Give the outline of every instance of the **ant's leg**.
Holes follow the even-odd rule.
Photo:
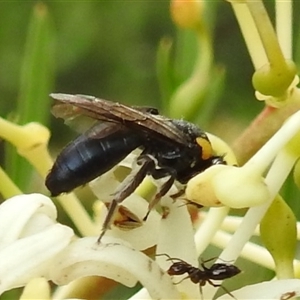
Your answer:
[[[189,275],[185,277],[184,278],[177,282],[173,282],[174,285],[180,284],[180,283],[189,278],[191,277]]]
[[[133,193],[143,180],[149,171],[155,167],[155,163],[150,156],[145,155],[138,158],[136,169],[135,167],[131,172],[118,188],[114,194],[114,198],[110,204],[107,215],[102,226],[102,230],[100,235],[98,239],[98,243],[99,243],[107,230],[110,226],[113,217],[117,209],[117,205],[127,198],[131,194]]]
[[[217,257],[212,257],[212,258],[205,260],[204,261],[202,257],[201,260],[201,266],[205,269],[206,269],[208,268],[204,265],[207,263],[213,260],[217,259]]]
[[[179,258],[173,258],[168,255],[169,254],[163,253],[161,254],[157,254],[154,256],[166,256],[168,258],[167,261],[171,261],[173,263],[177,262],[181,262],[186,264],[187,263],[183,260]]]
[[[171,260],[172,262],[172,259],[169,255],[165,253],[160,253],[162,254],[157,254],[154,256],[164,256],[168,258],[167,260]]]
[[[201,267],[203,263],[204,264],[205,264],[213,260],[219,258],[216,256],[213,257],[205,260],[203,260],[202,256],[201,259]]]
[[[211,285],[215,287],[218,287],[223,289],[226,293],[232,297],[232,298],[237,300],[235,296],[228,291],[224,286],[220,284],[216,284],[212,282],[212,281],[208,279],[207,282]]]
[[[203,284],[200,283],[199,287],[200,285],[200,290],[201,300],[204,300],[203,295],[203,289],[202,288]]]
[[[169,191],[173,184],[175,180],[176,176],[176,172],[174,169],[168,168],[162,168],[160,169],[154,169],[151,174],[154,179],[157,179],[162,178],[166,176],[170,176],[169,177],[158,190],[158,191],[154,197],[149,203],[148,207],[148,211],[146,215],[143,220],[146,221],[151,211],[163,196]]]
[[[233,264],[234,262],[234,260],[227,261],[227,260],[222,259],[218,258],[218,260],[224,263],[229,264]]]

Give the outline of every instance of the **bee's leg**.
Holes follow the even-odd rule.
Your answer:
[[[146,215],[143,220],[146,221],[151,211],[163,196],[169,191],[175,180],[176,176],[176,172],[174,169],[170,168],[162,168],[160,169],[154,169],[152,173],[151,174],[154,179],[157,179],[162,178],[166,176],[170,176],[169,177],[158,190],[158,191],[154,197],[149,203],[148,207],[148,211]]]
[[[117,209],[117,205],[127,198],[131,194],[135,191],[135,190],[140,184],[149,172],[149,170],[153,170],[155,167],[155,162],[150,155],[143,155],[138,158],[136,166],[122,183],[118,188],[114,194],[114,197],[109,206],[107,215],[102,226],[102,230],[100,235],[98,239],[98,243],[99,243],[107,230],[110,226],[113,217]]]
[[[117,201],[114,199],[113,199],[110,204],[108,210],[108,212],[105,219],[103,224],[102,227],[100,235],[97,241],[98,244],[100,244],[102,238],[106,232],[110,227],[111,221],[116,211],[117,207]]]
[[[179,191],[174,194],[170,195],[171,198],[175,201],[175,200],[183,195],[184,195],[185,191],[185,188],[181,188]]]

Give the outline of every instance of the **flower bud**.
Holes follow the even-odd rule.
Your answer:
[[[172,19],[176,25],[182,28],[191,29],[196,29],[201,23],[203,9],[203,5],[204,5],[203,1],[195,0],[184,0],[186,1],[178,0],[175,0],[171,1],[171,7],[170,7]]]
[[[185,191],[187,199],[192,202],[208,207],[214,207],[223,206],[223,205],[216,195],[213,184],[212,185],[212,180],[217,173],[222,169],[223,169],[224,165],[215,165],[205,171],[205,172],[201,173],[190,180],[187,185],[186,191]]]
[[[262,177],[253,172],[249,172],[248,169],[225,165],[215,165],[191,179],[187,184],[186,195],[189,200],[196,203],[204,206],[213,207],[225,205],[234,208],[242,208],[255,206],[266,202],[269,198],[269,191]]]
[[[288,88],[292,83],[296,74],[297,74],[297,70],[294,62],[287,60],[286,63],[285,68],[273,67],[270,63],[263,66],[254,73],[252,80],[254,88],[262,94],[267,95],[271,95],[277,97],[283,95]]]

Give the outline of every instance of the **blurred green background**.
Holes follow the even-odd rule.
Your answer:
[[[50,90],[56,92],[88,94],[129,104],[152,105],[161,108],[162,102],[156,74],[156,59],[158,46],[161,39],[166,37],[172,40],[172,58],[176,70],[175,74],[178,83],[188,76],[193,65],[196,48],[193,34],[186,30],[177,30],[171,19],[169,11],[169,1],[85,1],[51,2],[44,2],[48,11],[55,45],[54,74],[55,82]],[[209,17],[209,26],[213,41],[215,61],[216,66],[225,70],[225,81],[219,97],[219,103],[206,129],[210,129],[213,123],[218,132],[222,126],[218,126],[222,117],[227,115],[249,120],[264,106],[254,101],[251,80],[253,69],[238,26],[229,3],[220,0],[209,3],[207,13]],[[35,2],[13,2],[1,3],[0,18],[0,37],[1,41],[0,54],[1,67],[0,72],[0,112],[3,117],[16,110],[16,104],[20,91],[20,79],[25,50],[26,39],[34,7],[39,3]],[[60,126],[59,137],[53,132],[55,141],[63,135]],[[57,127],[59,122],[51,118],[52,125]],[[234,139],[235,132],[229,136]]]
[[[29,27],[34,8],[43,2],[47,11],[54,45],[54,59],[53,64],[55,81],[50,91],[57,92],[87,94],[118,101],[128,104],[162,106],[162,101],[156,74],[156,59],[158,46],[162,38],[172,39],[172,55],[177,83],[184,80],[190,73],[193,66],[196,48],[193,34],[187,30],[178,30],[171,20],[168,1],[103,1],[48,1],[44,2],[28,1],[1,2],[0,15],[0,95],[0,114],[5,117],[16,110],[16,103],[20,93],[20,81]],[[225,80],[219,97],[219,101],[209,125],[216,124],[223,115],[245,120],[245,125],[264,105],[254,100],[251,79],[253,68],[230,4],[222,0],[208,2],[206,12],[208,25],[213,42],[215,66],[225,69]],[[272,19],[274,16],[274,1],[264,1]],[[299,18],[295,18],[294,23],[296,46],[299,34]],[[300,2],[294,1],[294,12],[300,6]],[[299,56],[296,48],[295,59]],[[51,119],[54,126],[58,122]]]

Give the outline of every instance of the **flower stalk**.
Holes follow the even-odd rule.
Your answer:
[[[276,268],[276,275],[278,279],[283,279],[294,278],[293,262],[296,251],[296,220],[294,215],[290,208],[278,194],[266,213],[260,225],[261,237],[264,244],[271,254],[275,262]]]
[[[18,153],[29,161],[44,179],[51,168],[53,163],[48,150],[48,142],[50,137],[50,133],[48,129],[39,123],[31,123],[24,125],[17,125],[2,118],[0,118],[0,137],[9,142],[16,147]],[[79,230],[84,235],[97,235],[99,229],[95,227],[83,206],[73,193],[67,195],[59,196],[58,199],[65,210],[74,222]],[[3,194],[10,196],[18,194],[19,190],[13,185],[6,175],[2,178],[7,181],[1,181],[1,189]],[[6,182],[9,184],[4,184]]]
[[[41,277],[37,277],[39,278],[35,278],[28,282],[24,288],[24,289],[20,298],[20,300],[34,300],[39,298],[45,300],[51,300],[51,293],[50,286],[46,279]]]
[[[3,197],[8,198],[12,197],[16,195],[22,194],[22,192],[17,186],[5,172],[0,166],[0,182],[2,183],[0,186],[0,192]]]
[[[175,91],[171,97],[169,105],[170,109],[170,115],[174,118],[180,118],[184,115],[186,119],[192,119],[195,115],[195,111],[197,111],[204,100],[204,98],[210,78],[212,62],[213,60],[212,43],[207,26],[203,17],[203,12],[205,8],[205,1],[181,1],[173,0],[171,3],[171,13],[173,20],[177,26],[181,28],[193,30],[197,40],[197,58],[192,73],[189,78],[184,81]]]
[[[268,104],[275,107],[282,106],[288,96],[288,89],[291,85],[297,73],[297,69],[293,61],[287,60],[284,56],[269,18],[262,1],[236,1],[232,0],[231,2],[234,8],[242,29],[244,28],[243,32],[249,51],[256,70],[253,76],[252,80],[254,88],[261,94],[269,96],[273,96],[268,100]],[[251,44],[256,46],[255,52]],[[259,35],[260,42],[259,42],[257,34]],[[252,19],[252,21],[249,15],[250,12]],[[266,57],[268,61],[264,61]],[[253,37],[255,38],[253,42]]]
[[[293,31],[292,22],[293,18],[292,13],[292,6],[293,4],[291,0],[288,0],[283,2],[279,0],[275,0],[276,16],[276,32],[279,44],[282,51],[286,59],[291,59],[292,57],[292,41]]]

